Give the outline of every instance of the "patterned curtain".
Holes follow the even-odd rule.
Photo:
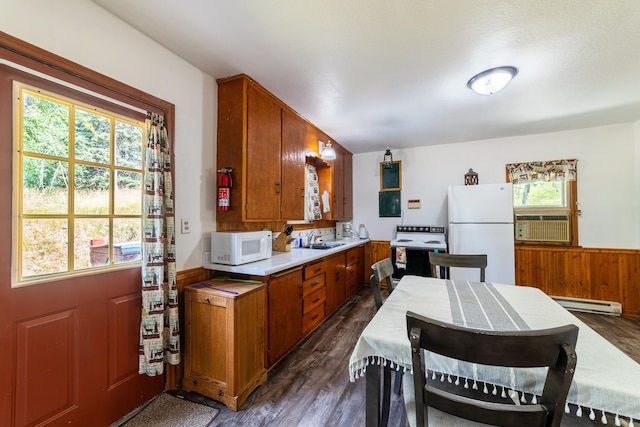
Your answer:
[[[172,182],[171,148],[163,117],[154,113],[148,113],[146,122],[147,132],[147,142],[145,153],[143,235],[142,300],[142,313],[140,335],[139,373],[151,376],[163,374],[165,362],[175,365],[180,362],[180,330],[178,316],[178,294],[176,280],[174,196]]]
[[[506,166],[510,179],[511,183],[515,184],[522,183],[545,181],[568,181],[575,180],[577,175],[577,159],[571,159],[569,160],[559,160],[539,162],[518,163],[508,164]]]

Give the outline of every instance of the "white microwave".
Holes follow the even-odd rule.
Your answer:
[[[272,253],[272,235],[271,231],[254,231],[250,232],[211,232],[211,254],[210,261],[214,263],[230,265],[238,265],[265,259],[271,257]]]

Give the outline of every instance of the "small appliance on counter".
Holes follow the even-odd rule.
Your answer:
[[[353,231],[352,222],[336,222],[336,240],[349,239],[353,238],[357,234]]]
[[[248,232],[211,232],[211,254],[210,259],[211,263],[230,265],[239,265],[269,258],[272,254],[272,231],[252,231]]]
[[[360,239],[365,239],[369,238],[369,234],[364,224],[360,224],[359,227],[358,235]]]

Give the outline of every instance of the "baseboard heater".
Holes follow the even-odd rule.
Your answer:
[[[553,296],[551,298],[568,310],[611,315],[620,315],[622,312],[622,305],[618,302],[566,297]]]

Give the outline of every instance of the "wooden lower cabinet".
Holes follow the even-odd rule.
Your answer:
[[[268,305],[269,309],[268,322],[268,366],[271,367],[303,338],[303,301],[302,296],[303,268],[299,267],[270,277],[268,287]]]
[[[181,388],[187,391],[193,391],[221,402],[231,409],[237,411],[253,390],[266,381],[265,347],[266,337],[265,331],[266,317],[267,289],[265,285],[258,285],[239,282],[211,281],[185,287],[185,323],[184,376]],[[220,291],[212,288],[225,289]]]
[[[326,313],[325,309],[326,293],[325,279],[326,261],[323,260],[306,266],[304,270],[303,295],[303,327],[302,334],[306,335],[314,329],[324,320]]]
[[[326,291],[326,305],[325,307],[327,316],[331,314],[345,301],[346,297],[345,252],[341,252],[327,258],[326,263],[325,281]]]
[[[346,253],[346,297],[348,298],[360,288],[364,283],[364,260],[365,250],[364,245],[348,250]]]

